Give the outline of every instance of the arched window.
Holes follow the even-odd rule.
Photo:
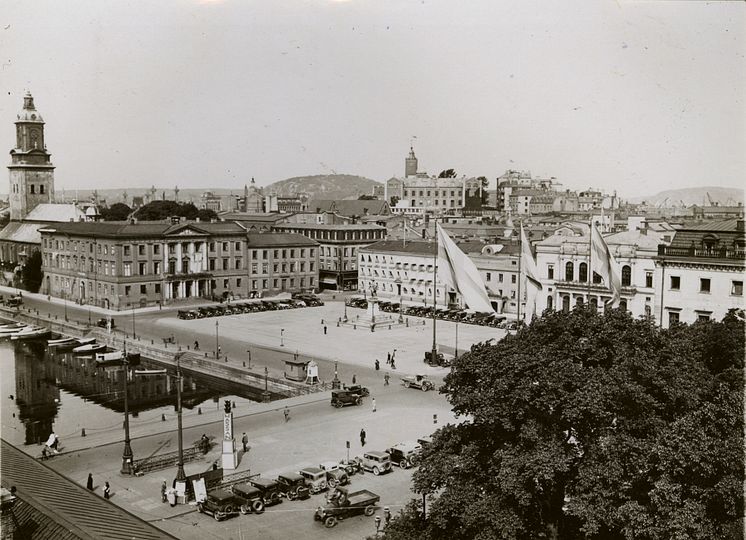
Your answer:
[[[626,299],[622,299],[620,300],[619,309],[623,311],[627,311],[627,301]]]
[[[588,280],[588,267],[587,263],[583,262],[581,262],[579,266],[579,281],[582,282],[587,282]]]
[[[562,311],[566,313],[570,311],[570,296],[566,295],[565,294],[562,298]]]
[[[574,277],[574,266],[573,262],[570,261],[566,263],[565,276],[565,280],[568,281],[573,281]]]
[[[552,295],[548,295],[547,298],[546,310],[553,310],[553,297]]]
[[[621,276],[621,280],[622,286],[630,286],[631,284],[631,267],[628,265],[624,265],[622,268]]]
[[[651,319],[652,315],[652,310],[650,305],[645,305],[644,311],[645,313],[645,318],[647,319]]]
[[[593,310],[597,311],[598,309],[598,301],[597,297],[594,296],[589,298],[589,304]]]

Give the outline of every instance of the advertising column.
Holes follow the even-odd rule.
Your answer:
[[[225,470],[235,470],[237,466],[237,453],[235,443],[235,439],[233,435],[233,416],[231,402],[227,400],[225,401],[224,420],[223,431],[222,454],[222,468]]]

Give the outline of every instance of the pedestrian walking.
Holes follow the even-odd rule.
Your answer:
[[[380,368],[380,364],[378,359],[376,359],[375,362],[375,369],[377,372]]]
[[[108,480],[105,484],[104,490],[103,492],[105,500],[110,498],[110,486]]]
[[[284,413],[285,422],[288,422],[290,418],[290,412],[287,406],[284,409],[283,413]]]
[[[167,484],[166,480],[162,480],[161,490],[162,502],[165,503],[167,502]]]
[[[360,432],[360,436],[361,446],[365,447],[366,437],[366,433],[363,427]]]
[[[47,453],[46,446],[42,448],[42,460],[46,460],[47,458]]]
[[[244,431],[242,437],[241,441],[243,446],[243,451],[244,453],[247,452],[248,438],[247,434]]]
[[[217,348],[218,354],[218,358],[220,358],[222,354],[222,351],[221,346],[218,346],[218,350]]]
[[[194,345],[194,349],[195,351],[199,350],[199,342],[196,340],[195,339]]]
[[[324,335],[327,335],[327,327],[325,324],[323,331],[324,329]]]
[[[396,369],[394,357],[392,355],[391,364],[391,369]]]
[[[94,487],[92,473],[89,473],[87,481],[87,489],[93,491]]]
[[[388,526],[391,519],[391,513],[389,507],[385,507],[384,510],[384,527]]]
[[[375,398],[372,398],[372,412],[376,412],[376,402]]]
[[[391,352],[387,353],[387,359],[386,364],[389,365],[391,364]]]
[[[353,374],[352,379],[352,384],[355,385],[356,383],[356,376],[357,375]]]
[[[386,372],[384,376],[384,386],[388,386],[389,384],[390,376],[388,372]]]

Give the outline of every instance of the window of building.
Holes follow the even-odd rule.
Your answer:
[[[238,241],[234,243],[234,248],[236,251],[240,251],[241,249],[241,243],[242,242]]]
[[[216,268],[216,259],[212,258],[209,260],[208,267],[209,265],[209,270],[214,271]]]
[[[565,280],[568,281],[573,281],[574,277],[574,265],[571,261],[566,263],[565,272]]]
[[[130,254],[130,252],[131,246],[127,245],[126,244],[123,248],[123,252],[124,256],[129,256]]]
[[[242,278],[236,278],[236,287],[239,288],[241,287],[242,283]]]
[[[40,194],[44,194],[45,192],[45,187],[43,184],[39,186],[39,192]]]
[[[703,293],[709,293],[710,291],[711,284],[711,280],[708,278],[701,278],[700,281],[700,292]]]
[[[619,303],[619,309],[623,311],[627,311],[627,300],[625,299],[621,299]]]
[[[223,258],[222,261],[222,269],[224,270],[228,270],[229,268],[229,259],[227,258]]]
[[[548,295],[547,298],[547,308],[545,309],[552,310],[553,308],[553,297],[552,295]]]
[[[252,263],[251,268],[252,273],[257,273],[258,271],[258,263]]]
[[[262,263],[262,272],[263,274],[267,274],[268,272],[268,267],[269,267],[268,263],[264,262],[266,263]]]
[[[511,276],[511,283],[515,284],[516,282],[516,275],[514,274],[512,275]]]
[[[491,272],[486,272],[486,281],[491,281]]]
[[[160,255],[161,251],[160,248],[161,248],[160,244],[154,244],[153,247],[153,254],[156,255]]]
[[[621,282],[622,286],[631,286],[631,268],[629,265],[625,265],[622,267],[621,276]]]
[[[711,318],[711,314],[708,312],[697,312],[697,321],[704,322],[709,321]]]
[[[157,261],[153,263],[154,273],[156,274],[160,274],[161,268],[161,263],[158,261]]]
[[[549,279],[553,279],[554,277],[554,265],[552,264],[548,264],[547,269],[547,278]]]
[[[680,276],[670,276],[670,289],[673,290],[680,290]]]
[[[145,247],[147,246],[140,244],[142,245],[138,245],[138,254],[142,256],[145,255]]]
[[[156,294],[160,294],[161,292],[161,285],[158,283],[157,282],[154,286],[154,290]]]
[[[269,281],[268,279],[263,279],[262,282],[262,288],[267,290]]]
[[[142,262],[140,262],[139,265],[139,275],[145,275],[146,273],[146,263]]]
[[[588,273],[587,275],[588,268],[587,263],[583,262],[581,262],[579,266],[579,281],[583,282],[587,282],[588,280]]]
[[[127,296],[129,296],[131,291],[131,286],[127,285],[124,288],[126,297]]]
[[[140,293],[143,294],[147,294],[147,285],[143,285],[145,284],[141,285],[140,286]]]
[[[30,186],[30,192],[31,194],[35,194],[35,187],[32,183]]]
[[[274,280],[273,278],[273,288],[275,288],[275,289],[279,287],[279,280],[275,278]]]
[[[671,311],[668,313],[669,319],[669,325],[673,325],[679,323],[680,320],[679,313],[675,311]]]
[[[646,272],[646,277],[645,285],[648,289],[653,287],[653,272]]]
[[[216,249],[216,242],[210,242],[209,245],[209,251],[214,252]]]
[[[222,242],[222,248],[223,252],[227,252],[229,249],[229,242]]]
[[[230,283],[229,279],[223,279],[223,287],[224,289],[228,289],[230,287]]]
[[[124,276],[131,276],[131,263],[125,263],[123,264]]]
[[[743,281],[732,281],[731,291],[731,295],[738,296],[743,296]]]
[[[241,258],[237,258],[236,260],[235,258],[235,269],[241,269],[242,267],[242,260]]]
[[[310,262],[309,265],[309,271],[313,272],[314,270],[315,264],[314,262]]]

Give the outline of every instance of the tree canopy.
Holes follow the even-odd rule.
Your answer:
[[[412,477],[415,491],[430,494],[426,522],[422,521],[420,502],[412,502],[392,520],[384,535],[388,540],[419,539],[634,539],[645,540],[742,538],[744,460],[743,456],[744,320],[731,312],[722,322],[708,321],[662,329],[618,309],[599,315],[581,307],[569,313],[551,312],[494,345],[480,344],[457,360],[441,391],[446,394],[455,412],[467,418],[462,424],[445,426],[434,434],[432,445],[424,450],[422,464]]]
[[[43,279],[42,264],[42,255],[39,250],[35,250],[29,257],[22,268],[21,275],[23,286],[27,291],[35,293],[39,291]]]
[[[165,200],[155,200],[145,205],[138,209],[135,215],[138,220],[147,221],[154,221],[166,219],[172,216],[183,217],[189,220],[193,220],[198,218],[203,221],[208,221],[217,217],[217,215],[214,211],[207,209],[197,209],[193,203],[180,203],[175,201]]]
[[[442,171],[439,173],[438,178],[455,178],[457,175],[454,169],[450,168],[452,169],[447,169]]]
[[[100,213],[101,215],[101,219],[105,221],[122,221],[126,220],[132,211],[130,207],[123,203],[116,203],[107,208],[102,208]]]

